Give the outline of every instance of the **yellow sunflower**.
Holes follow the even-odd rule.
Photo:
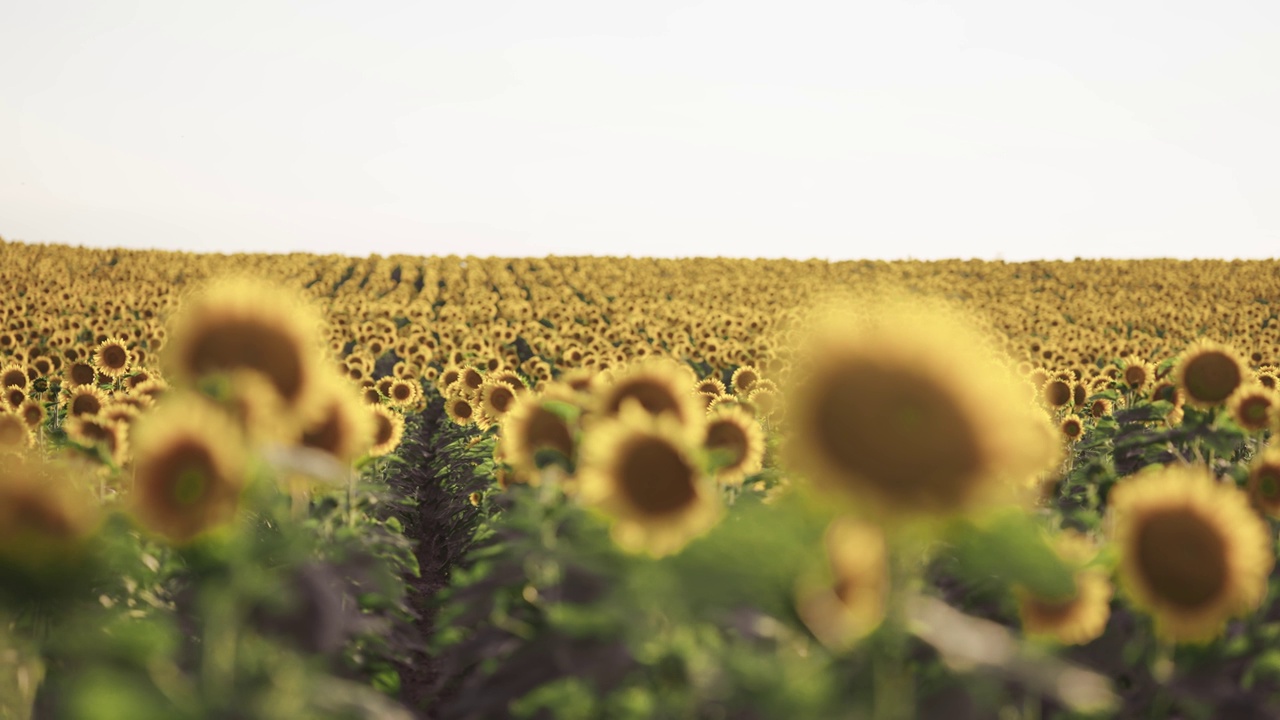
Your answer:
[[[1229,408],[1233,420],[1243,429],[1255,432],[1268,429],[1275,424],[1277,408],[1277,393],[1260,385],[1242,387],[1229,398]]]
[[[746,477],[761,470],[765,449],[764,432],[755,418],[739,408],[726,408],[708,416],[702,446],[710,453],[720,453],[714,474],[719,481],[726,484],[740,485]]]
[[[68,417],[73,417],[94,415],[101,411],[106,404],[107,400],[106,395],[96,387],[91,385],[82,385],[71,390],[65,400]]]
[[[1227,619],[1257,609],[1267,592],[1267,579],[1274,562],[1273,539],[1264,521],[1250,509],[1248,497],[1233,485],[1219,483],[1207,469],[1193,466],[1154,467],[1116,485],[1109,497],[1112,540],[1120,554],[1119,576],[1123,588],[1134,604],[1154,616],[1157,634],[1173,642],[1207,642],[1219,635]]]
[[[184,543],[233,519],[238,508],[241,491],[245,484],[246,460],[240,433],[233,421],[206,401],[196,396],[170,397],[139,421],[133,432],[135,484],[132,500],[135,515],[144,526],[179,543]]]
[[[482,409],[486,416],[499,423],[503,417],[510,411],[517,397],[517,392],[516,388],[507,383],[493,380],[487,380],[481,386],[479,393],[479,401]]]
[[[1251,499],[1256,507],[1270,517],[1280,519],[1280,448],[1272,447],[1257,456],[1251,464],[1247,487]]]
[[[319,405],[319,410],[303,427],[300,442],[302,446],[324,451],[343,462],[348,462],[367,452],[371,448],[374,432],[374,419],[355,391],[345,381],[335,378],[326,383],[325,398]]]
[[[1054,539],[1055,550],[1064,561],[1078,569],[1074,574],[1075,592],[1068,598],[1047,598],[1038,596],[1021,586],[1013,588],[1024,633],[1031,637],[1044,637],[1063,644],[1076,645],[1086,643],[1102,635],[1110,615],[1110,602],[1113,590],[1106,571],[1086,566],[1098,555],[1098,549],[1086,537],[1068,531]]]
[[[122,376],[127,373],[132,363],[132,356],[126,342],[119,338],[111,338],[98,345],[93,357],[93,364],[97,372],[114,379]]]
[[[369,452],[372,457],[381,457],[394,451],[398,446],[404,433],[405,423],[403,416],[381,405],[374,405],[368,409],[372,413],[374,424],[373,445]]]
[[[733,394],[744,397],[748,395],[754,388],[755,384],[762,378],[759,370],[752,366],[748,365],[744,365],[735,370],[731,377],[730,384],[733,390]]]
[[[599,390],[597,410],[602,418],[616,417],[626,403],[636,403],[652,415],[672,414],[680,423],[693,424],[704,414],[689,389],[690,384],[688,374],[672,361],[654,360],[635,364],[615,375],[611,384]]]
[[[509,464],[522,476],[537,484],[540,467],[549,461],[544,455],[549,451],[558,454],[571,468],[576,458],[576,425],[571,415],[577,408],[571,401],[573,395],[569,392],[558,394],[550,390],[542,395],[525,394],[517,398],[510,411],[502,420],[497,448],[501,451],[504,461]],[[554,408],[551,403],[561,402],[561,408]]]
[[[21,416],[11,411],[5,410],[0,410],[0,453],[24,451],[34,444],[34,436],[30,428]]]
[[[99,516],[93,500],[77,490],[71,479],[60,474],[54,465],[23,459],[6,458],[0,465],[0,566],[11,565],[38,572],[51,569],[78,553],[95,528]]]
[[[646,552],[654,556],[669,555],[682,549],[689,541],[710,529],[718,520],[722,511],[719,495],[713,481],[703,474],[694,439],[674,414],[653,416],[630,404],[614,418],[595,426],[584,439],[578,471],[579,496],[586,505],[596,508],[613,520],[611,534],[618,546],[630,552]]]
[[[884,318],[879,322],[822,324],[806,344],[788,400],[784,455],[791,467],[812,479],[820,488],[899,516],[958,514],[993,496],[1027,484],[1028,479],[1052,468],[1061,452],[1045,429],[1046,416],[1026,403],[1013,376],[987,359],[980,339],[956,325],[921,315],[902,319]]]
[[[29,382],[28,376],[25,368],[18,364],[11,363],[0,368],[0,388],[4,388],[12,386],[18,387],[25,390],[28,386]]]
[[[313,313],[302,306],[296,297],[261,281],[236,279],[215,282],[186,302],[172,324],[172,338],[166,346],[163,358],[167,375],[176,381],[191,382],[207,375],[243,370],[257,371],[267,378],[288,411],[305,415],[321,399],[319,366],[320,354],[319,325]]]
[[[463,426],[469,425],[475,423],[479,414],[473,404],[466,397],[458,396],[454,396],[445,398],[445,410],[447,415],[455,424]]]
[[[884,618],[891,583],[888,569],[886,540],[883,531],[874,525],[844,518],[835,521],[828,527],[824,539],[830,574],[803,580],[797,592],[796,610],[806,627],[826,646],[839,650],[846,649],[876,629]]]
[[[1198,408],[1209,408],[1225,403],[1242,384],[1247,375],[1245,363],[1233,349],[1217,343],[1201,341],[1188,348],[1181,356],[1174,371],[1175,381],[1187,403]]]

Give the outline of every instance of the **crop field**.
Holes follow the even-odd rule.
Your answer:
[[[0,718],[146,720],[343,718],[790,719],[1280,718],[1280,584],[1274,570],[1280,499],[1280,390],[1280,261],[866,262],[700,259],[223,255],[92,249],[0,242]]]

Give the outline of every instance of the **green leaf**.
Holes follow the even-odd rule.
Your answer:
[[[1046,536],[1032,516],[1020,511],[1008,511],[981,523],[962,521],[953,527],[951,534],[957,557],[964,572],[979,581],[993,579],[1009,585],[1021,585],[1036,595],[1046,598],[1070,597],[1075,591],[1074,570],[1061,559],[1049,544]]]

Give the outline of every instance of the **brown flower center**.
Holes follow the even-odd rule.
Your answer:
[[[1158,512],[1141,520],[1137,530],[1136,547],[1138,572],[1158,600],[1186,610],[1195,610],[1217,597],[1225,590],[1227,582],[1226,545],[1220,534],[1193,511],[1175,508]]]
[[[1200,354],[1190,360],[1184,371],[1185,389],[1189,395],[1199,401],[1207,403],[1219,403],[1227,399],[1240,384],[1242,379],[1239,365],[1232,358],[1221,352],[1212,351]]]
[[[636,440],[623,449],[618,478],[622,491],[634,506],[644,513],[651,515],[662,515],[676,511],[692,503],[696,498],[694,470],[668,442],[659,438],[647,437]]]

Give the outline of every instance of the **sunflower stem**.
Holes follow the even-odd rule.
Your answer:
[[[890,576],[890,593],[882,629],[883,643],[880,654],[873,659],[873,698],[872,719],[877,720],[908,720],[915,717],[914,681],[908,656],[910,637],[907,626],[908,620],[905,613],[909,575],[909,568],[900,542],[897,547],[889,548]]]

